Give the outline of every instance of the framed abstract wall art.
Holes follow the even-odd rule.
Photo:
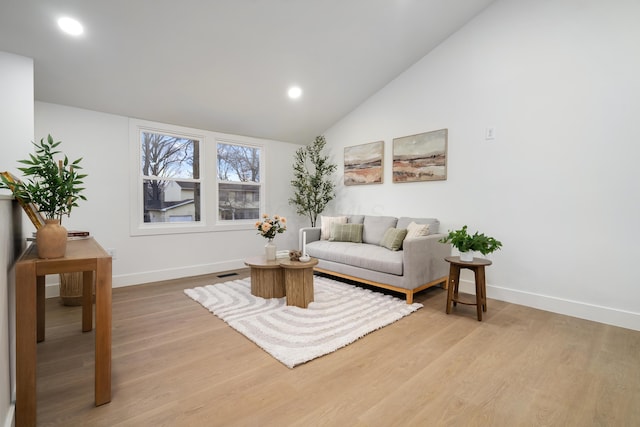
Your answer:
[[[441,129],[439,130],[408,136],[393,139],[393,183],[423,181],[447,180],[447,151],[448,129]]]
[[[379,184],[383,182],[384,140],[370,143],[348,147],[344,147],[344,185]]]

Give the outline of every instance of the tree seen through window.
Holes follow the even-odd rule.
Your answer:
[[[200,201],[199,141],[160,133],[146,132],[141,132],[141,172],[143,179],[144,211],[144,222],[187,222],[200,221],[201,214]]]
[[[217,150],[218,209],[218,220],[227,220],[258,219],[260,210],[260,148],[251,146],[225,143],[217,143]]]

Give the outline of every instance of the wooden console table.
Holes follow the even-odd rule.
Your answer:
[[[111,313],[112,291],[112,260],[108,253],[92,238],[77,240],[69,240],[64,258],[53,259],[39,259],[35,243],[28,247],[18,260],[15,267],[16,281],[16,426],[36,426],[36,343],[44,340],[45,322],[45,276],[51,274],[83,272],[83,290],[82,331],[92,331],[92,297],[93,272],[95,272],[96,327],[95,340],[95,406],[111,402],[111,338],[112,322]]]

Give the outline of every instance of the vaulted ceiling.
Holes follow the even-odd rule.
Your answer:
[[[0,0],[0,50],[34,58],[36,100],[201,129],[307,144],[421,58],[495,0],[118,0],[98,1],[76,0]],[[77,18],[86,31],[75,39],[59,31],[55,20],[64,15]],[[286,92],[291,85],[299,85],[304,92],[298,100],[288,99]]]

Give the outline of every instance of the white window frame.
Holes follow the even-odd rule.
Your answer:
[[[129,164],[130,178],[130,207],[129,224],[131,236],[136,236],[226,231],[245,230],[254,229],[256,220],[218,220],[218,204],[217,155],[217,142],[255,147],[260,149],[260,212],[264,212],[265,204],[266,172],[265,166],[266,146],[265,141],[260,139],[200,130],[191,128],[148,121],[136,119],[129,119],[129,134],[130,160]],[[183,222],[166,222],[144,223],[143,206],[141,159],[141,132],[149,132],[166,134],[183,138],[198,140],[200,145],[199,153],[200,175],[199,179],[201,192],[200,221],[191,223]]]

